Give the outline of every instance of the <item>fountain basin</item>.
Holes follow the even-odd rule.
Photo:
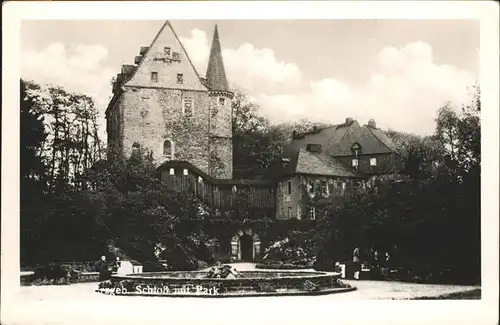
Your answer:
[[[206,278],[207,272],[199,271],[187,271],[185,272],[155,272],[125,275],[113,275],[111,280],[101,283],[96,291],[105,294],[139,296],[188,297],[237,297],[260,296],[307,295],[315,295],[328,294],[352,291],[356,289],[341,281],[339,273],[319,272],[242,271],[237,278]]]

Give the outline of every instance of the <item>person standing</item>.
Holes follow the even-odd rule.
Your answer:
[[[102,255],[100,260],[96,263],[96,269],[99,273],[99,281],[105,281],[109,279],[109,274],[108,267],[106,259],[106,256]]]
[[[373,254],[373,266],[374,268],[378,268],[380,265],[380,259],[379,261],[380,255],[378,250],[375,250]]]
[[[116,260],[113,267],[112,271],[115,273],[117,273],[121,265],[121,262],[119,257],[116,257]]]
[[[361,269],[360,248],[356,247],[353,252],[353,257],[354,273],[354,277],[355,279],[359,279],[359,277]]]

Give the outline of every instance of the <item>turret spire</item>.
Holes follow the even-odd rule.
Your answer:
[[[210,54],[206,76],[206,78],[208,85],[212,91],[225,91],[229,92],[228,82],[226,77],[219,38],[218,29],[216,24],[215,27],[213,39]]]

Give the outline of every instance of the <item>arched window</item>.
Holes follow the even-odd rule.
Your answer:
[[[163,155],[168,159],[172,159],[174,158],[175,150],[173,141],[168,139],[169,140],[165,140],[163,144]]]

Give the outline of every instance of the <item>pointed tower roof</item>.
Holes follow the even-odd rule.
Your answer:
[[[230,92],[225,72],[222,54],[219,38],[218,28],[216,24],[215,27],[213,39],[210,54],[206,76],[207,83],[211,90],[216,91],[225,91]]]

